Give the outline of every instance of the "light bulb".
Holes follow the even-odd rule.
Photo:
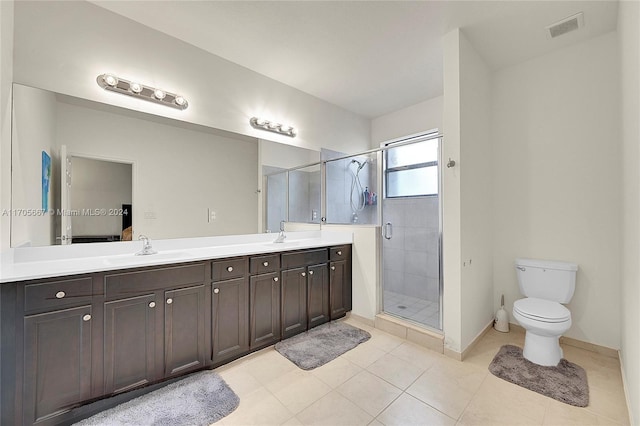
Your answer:
[[[286,125],[281,125],[280,128],[281,131],[286,133],[290,132],[292,128],[290,126]]]
[[[141,93],[141,92],[143,88],[141,87],[143,86],[138,83],[130,83],[130,87],[131,91],[138,94]]]
[[[166,95],[167,94],[163,91],[159,89],[156,89],[154,92],[154,97],[160,100],[164,99]]]
[[[267,122],[268,121],[262,118],[256,118],[255,123],[259,126],[264,126]]]
[[[280,125],[280,124],[275,122],[271,122],[267,124],[270,129],[275,129],[279,127]]]
[[[184,97],[180,96],[176,96],[174,101],[177,105],[182,106],[186,104],[186,100]]]
[[[105,74],[103,78],[104,82],[108,85],[112,87],[115,87],[118,83],[118,79],[114,76],[109,74]]]
[[[292,136],[296,136],[297,134],[297,129],[292,127],[291,128],[289,132],[290,135]]]

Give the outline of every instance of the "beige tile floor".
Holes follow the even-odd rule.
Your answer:
[[[590,405],[584,409],[567,405],[499,379],[489,373],[487,367],[502,344],[523,345],[525,335],[521,332],[500,333],[490,329],[463,362],[454,360],[353,320],[346,321],[371,333],[371,339],[320,368],[309,371],[301,370],[270,347],[216,369],[241,399],[240,406],[230,415],[220,421],[216,425],[459,425],[628,425],[628,420],[618,360],[570,346],[564,346],[565,358],[582,366],[587,372],[590,389]]]

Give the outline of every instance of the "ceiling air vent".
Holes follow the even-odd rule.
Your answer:
[[[583,27],[584,23],[583,13],[582,12],[566,18],[547,27],[546,26],[547,34],[547,38],[555,38],[565,34]]]

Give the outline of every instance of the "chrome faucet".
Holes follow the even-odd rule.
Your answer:
[[[285,222],[283,219],[280,223],[280,231],[278,236],[274,243],[283,243],[286,238],[286,236],[284,232],[284,226]]]
[[[157,253],[157,251],[153,249],[151,244],[149,238],[144,235],[140,235],[139,238],[143,243],[143,247],[141,248],[143,249],[138,252],[134,254],[136,255],[152,255]]]

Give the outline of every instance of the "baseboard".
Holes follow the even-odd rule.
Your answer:
[[[355,314],[351,312],[347,312],[346,317],[346,319],[351,318],[355,320],[371,327],[375,327],[375,323],[374,320]]]
[[[629,424],[633,425],[638,423],[634,423],[633,412],[631,408],[631,402],[629,396],[629,394],[623,362],[623,360],[619,350],[618,352],[620,369],[622,378],[623,387],[623,391],[625,396],[627,410],[628,414]]]
[[[575,347],[597,353],[608,357],[620,359],[618,350],[603,346],[588,342],[583,341],[565,336],[560,336],[560,343],[566,345]],[[518,324],[510,323],[510,327],[523,333],[525,333],[526,330]]]
[[[475,347],[485,334],[493,327],[494,321],[492,318],[491,321],[481,330],[467,347],[461,352],[460,360],[463,361],[474,347]]]

